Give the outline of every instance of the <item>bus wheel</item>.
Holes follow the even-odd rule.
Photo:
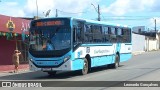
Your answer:
[[[47,72],[49,76],[53,76],[56,75],[56,71],[51,71]]]
[[[120,59],[119,55],[117,54],[116,54],[114,66],[114,68],[118,68],[119,67]]]
[[[108,64],[107,68],[108,67],[110,69],[115,69],[119,67],[119,63],[120,59],[119,61],[119,56],[120,55],[116,54],[114,63],[112,64]]]
[[[88,73],[88,68],[89,70],[88,65],[88,61],[85,57],[84,62],[83,68],[81,72],[82,72],[82,75],[84,75]]]

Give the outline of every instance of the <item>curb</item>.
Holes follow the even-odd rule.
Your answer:
[[[145,53],[145,51],[135,51],[137,52],[132,52],[132,53],[134,56],[139,55]]]
[[[12,72],[14,69],[14,65],[0,65],[0,73],[3,72]],[[21,71],[29,69],[29,65],[27,64],[23,64],[19,65],[18,69],[19,68],[18,70]]]
[[[29,71],[29,68],[25,68],[23,69],[19,69],[18,73],[19,71],[19,73]],[[9,70],[7,71],[0,71],[0,73],[13,73],[13,70]]]
[[[29,72],[29,71],[28,67],[27,69],[20,69],[18,73],[13,73],[13,69],[12,71],[1,71],[0,73],[0,77],[11,75],[21,74],[24,73]]]

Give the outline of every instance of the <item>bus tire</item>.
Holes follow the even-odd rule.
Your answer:
[[[49,76],[55,76],[56,75],[56,71],[51,71],[47,72]]]
[[[115,59],[114,68],[118,68],[120,63],[120,58],[118,54],[116,54]]]
[[[114,63],[112,64],[107,65],[107,68],[111,69],[115,69],[119,67],[119,63],[120,59],[119,61],[119,56],[120,55],[116,54]]]
[[[81,71],[82,75],[86,75],[87,74],[89,69],[88,65],[88,61],[85,57],[84,59],[83,68]]]

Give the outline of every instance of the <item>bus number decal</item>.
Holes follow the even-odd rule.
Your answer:
[[[90,53],[90,47],[86,47],[86,53]]]
[[[82,51],[80,51],[77,53],[78,57],[79,58],[80,58],[82,54]]]

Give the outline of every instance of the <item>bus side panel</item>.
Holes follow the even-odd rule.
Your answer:
[[[120,62],[126,61],[130,59],[132,56],[131,52],[132,54],[132,44],[131,43],[129,44],[122,43],[121,45],[120,56]]]
[[[123,62],[129,60],[132,56],[132,54],[131,53],[128,53],[124,54],[120,54],[120,62]]]
[[[95,67],[105,65],[114,63],[115,59],[115,50],[116,44],[111,44],[99,45],[99,46],[92,44],[93,45],[88,45],[88,47],[84,45],[85,46],[80,47],[76,50],[74,52],[72,55],[72,67],[73,69],[71,70],[75,70],[82,69],[83,67],[83,57],[84,59],[86,55],[89,54],[91,58],[91,67]]]
[[[72,70],[78,70],[83,69],[83,66],[84,60],[80,58],[81,59],[78,59],[72,60],[72,68],[71,66]]]
[[[114,63],[115,56],[114,55],[111,55],[107,56],[97,57],[91,58],[91,67],[95,67],[105,65]],[[72,70],[78,70],[83,69],[83,65],[84,61],[83,59],[74,59],[76,60],[72,60]]]
[[[114,63],[115,56],[113,55],[107,55],[109,56],[96,57],[92,58],[92,60],[91,67],[95,67],[105,65]]]

